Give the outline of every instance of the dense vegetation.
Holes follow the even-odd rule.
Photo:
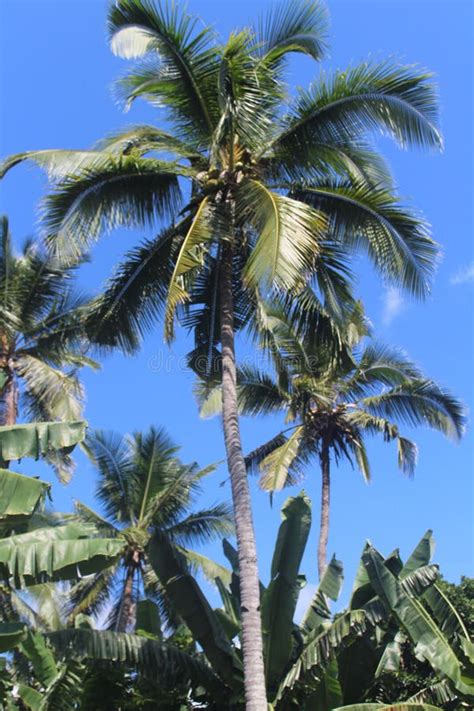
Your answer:
[[[0,700],[4,709],[269,709],[396,709],[468,708],[474,698],[472,580],[450,587],[432,563],[432,537],[429,531],[404,563],[396,550],[386,557],[369,544],[365,545],[347,609],[333,615],[328,601],[338,599],[343,579],[342,562],[327,559],[331,477],[340,458],[346,457],[370,478],[365,439],[372,434],[397,442],[400,469],[412,475],[416,464],[417,446],[400,432],[400,426],[426,426],[458,440],[466,422],[462,403],[396,349],[376,342],[354,290],[353,254],[366,253],[383,279],[420,297],[428,293],[438,251],[422,218],[400,201],[387,165],[371,140],[375,131],[389,136],[402,146],[442,147],[435,91],[427,72],[390,62],[368,62],[320,79],[291,99],[286,72],[289,55],[300,52],[318,62],[325,53],[327,16],[319,1],[297,0],[274,6],[268,17],[222,40],[179,8],[146,0],[118,0],[109,7],[108,28],[113,53],[138,61],[117,86],[129,106],[139,97],[162,109],[160,125],[136,126],[103,138],[92,150],[38,150],[5,159],[0,174],[29,159],[46,170],[52,186],[43,203],[44,245],[28,242],[19,256],[13,248],[6,218],[2,222],[0,265],[0,574],[2,581]],[[161,428],[124,436],[85,429],[79,371],[112,350],[136,353],[147,330],[163,327],[167,341],[173,340],[177,323],[192,331],[195,340],[188,356],[202,415],[221,414],[233,502],[200,509],[198,496],[212,467],[181,462],[177,446]],[[312,519],[311,503],[303,491],[285,501],[267,586],[260,579],[247,474],[259,470],[262,487],[272,492],[298,483],[312,457],[320,463],[322,486],[318,559],[319,586],[302,620],[294,619],[298,596],[306,581],[300,567]],[[96,467],[98,512],[78,502],[74,513],[51,512],[45,505],[49,484],[12,471],[9,464],[24,457],[45,457],[63,477],[71,473],[73,447],[81,445]],[[99,297],[89,301],[73,296],[72,280],[94,240],[113,228],[158,225],[160,232],[127,252]],[[238,416],[261,416],[284,411],[288,427],[252,452],[243,453]],[[234,343],[238,335],[268,354],[267,370],[238,365]],[[194,543],[222,537],[228,568],[193,550]],[[214,610],[200,586],[202,573],[214,584],[222,605]],[[235,533],[236,550],[227,539]]]

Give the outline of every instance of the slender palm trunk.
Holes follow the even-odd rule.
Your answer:
[[[329,445],[323,438],[320,455],[320,460],[322,479],[321,502],[320,525],[320,529],[318,547],[318,565],[319,579],[321,580],[327,566],[327,550],[329,527],[330,499],[330,466]]]
[[[236,531],[240,578],[243,657],[246,711],[267,711],[260,608],[260,593],[256,545],[251,506],[251,501],[246,469],[242,449],[237,406],[236,367],[234,336],[234,321],[232,279],[232,244],[223,243],[220,278],[220,313],[223,369],[222,378],[223,424],[228,466],[230,474]]]
[[[0,413],[0,424],[10,426],[16,424],[18,412],[17,411],[17,404],[18,398],[16,382],[13,375],[11,375],[8,380],[1,395],[2,403],[3,406]]]
[[[15,425],[17,418],[17,408],[18,394],[14,371],[11,360],[10,351],[10,345],[6,336],[3,333],[0,337],[0,344],[1,348],[0,357],[0,365],[2,372],[7,378],[3,388],[0,392],[0,399],[1,403],[0,412],[0,425]]]
[[[133,564],[127,566],[125,579],[116,627],[116,632],[125,632],[129,631],[133,624],[135,618],[134,615],[134,602],[133,587],[136,568]]]

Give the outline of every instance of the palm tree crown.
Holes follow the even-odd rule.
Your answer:
[[[297,483],[313,457],[320,461],[323,477],[322,518],[321,531],[324,543],[321,547],[320,575],[325,567],[329,512],[329,483],[331,453],[337,463],[342,456],[357,466],[367,481],[372,477],[365,442],[366,435],[382,435],[385,442],[396,440],[398,449],[398,464],[403,472],[412,475],[417,461],[417,446],[399,433],[399,424],[430,427],[457,441],[463,434],[465,423],[464,407],[452,394],[424,376],[418,367],[399,350],[374,342],[361,346],[362,338],[371,334],[359,305],[346,326],[346,357],[335,360],[310,331],[302,338],[278,307],[261,303],[260,308],[269,332],[260,327],[262,345],[268,349],[275,366],[276,378],[251,366],[242,367],[238,375],[239,410],[242,414],[251,415],[286,412],[287,428],[245,457],[249,470],[259,470],[261,487],[272,492]],[[220,411],[222,404],[220,385],[205,383],[196,388],[202,415],[208,416]]]
[[[83,389],[78,378],[78,370],[85,366],[99,368],[98,364],[86,355],[87,342],[82,315],[86,300],[72,290],[73,270],[60,267],[55,259],[30,240],[26,241],[20,253],[16,254],[13,249],[7,217],[0,219],[0,298],[2,302],[0,313],[0,425],[15,425],[19,416],[25,421],[72,421],[81,419],[83,404]],[[68,456],[51,453],[49,457],[61,479],[67,479],[73,464]]]
[[[82,504],[76,504],[82,518],[94,524],[105,537],[119,537],[123,539],[123,550],[116,564],[77,584],[72,592],[72,616],[85,612],[98,614],[113,602],[108,621],[110,626],[123,632],[134,626],[136,602],[144,596],[158,602],[167,622],[173,622],[173,611],[169,606],[157,579],[147,562],[144,550],[151,534],[158,533],[183,551],[192,567],[200,567],[213,578],[223,570],[203,556],[186,548],[231,533],[233,529],[229,506],[220,503],[203,510],[195,510],[193,506],[200,491],[200,480],[214,468],[201,469],[194,463],[186,466],[177,456],[179,449],[161,429],[150,428],[147,432],[124,438],[114,433],[96,432],[89,437],[87,445],[96,465],[99,478],[95,492],[102,508],[103,518]]]

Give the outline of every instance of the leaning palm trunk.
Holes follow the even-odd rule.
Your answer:
[[[223,425],[228,465],[231,481],[240,574],[241,609],[242,623],[242,642],[244,665],[245,698],[247,711],[267,711],[266,695],[260,610],[260,594],[256,546],[247,473],[243,455],[239,425],[237,405],[236,371],[233,316],[232,267],[232,245],[224,242],[222,252],[220,288],[220,310],[222,353],[222,379]]]
[[[327,566],[327,550],[329,527],[330,493],[330,463],[329,448],[326,442],[323,441],[320,454],[320,461],[322,478],[321,501],[320,529],[318,547],[318,567],[319,579],[321,580]]]

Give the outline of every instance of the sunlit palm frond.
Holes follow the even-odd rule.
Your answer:
[[[299,465],[298,457],[304,434],[304,426],[296,426],[284,443],[267,455],[260,463],[261,474],[260,483],[261,488],[271,491],[277,491],[296,482],[304,473]]]
[[[112,49],[115,54],[125,58],[158,57],[161,69],[147,80],[142,76],[135,82],[135,90],[130,93],[130,100],[140,95],[157,100],[167,106],[183,133],[195,136],[200,144],[209,138],[215,125],[215,113],[216,94],[212,90],[217,77],[217,57],[210,44],[213,33],[208,27],[196,31],[196,19],[185,13],[181,13],[175,5],[162,6],[134,0],[121,0],[109,9],[108,25]]]
[[[29,396],[39,404],[47,419],[69,421],[81,419],[84,395],[83,388],[75,375],[53,367],[41,360],[30,355],[23,354],[16,357],[16,364],[17,372],[23,380]]]
[[[238,220],[251,225],[258,237],[254,248],[245,268],[244,279],[251,286],[275,284],[283,288],[292,288],[301,283],[305,274],[311,267],[318,252],[326,222],[322,213],[312,208],[306,209],[303,202],[282,196],[270,190],[262,182],[248,179],[241,183],[236,191],[236,205]]]

